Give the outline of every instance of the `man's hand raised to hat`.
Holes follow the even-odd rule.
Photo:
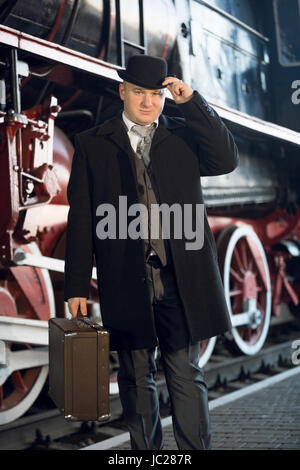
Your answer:
[[[177,104],[181,104],[186,102],[190,100],[193,94],[193,90],[189,85],[174,77],[166,77],[166,78],[162,84],[163,86],[167,86],[167,88],[170,92],[172,95],[174,100]]]

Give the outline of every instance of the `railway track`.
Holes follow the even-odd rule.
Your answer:
[[[111,418],[107,423],[86,422],[88,423],[66,422],[47,396],[46,385],[44,394],[38,400],[33,408],[22,418],[0,428],[0,450],[53,450],[57,449],[66,450],[73,450],[82,448],[94,443],[99,442],[127,431],[126,427],[122,419],[122,410],[118,394],[111,395]],[[300,338],[300,331],[289,325],[284,333],[276,333],[271,336],[261,351],[254,356],[241,356],[233,357],[221,342],[216,345],[215,353],[204,368],[206,382],[208,386],[208,393],[209,401],[262,380],[293,367],[291,359],[293,351],[292,346],[294,340]],[[160,397],[161,417],[164,418],[170,415],[168,394],[164,378],[158,362],[157,385]]]

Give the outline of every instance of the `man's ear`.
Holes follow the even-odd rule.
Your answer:
[[[119,86],[119,93],[121,100],[125,101],[124,100],[124,96],[125,92],[124,87],[124,83],[120,83]]]

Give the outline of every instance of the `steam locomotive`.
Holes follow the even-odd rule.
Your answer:
[[[42,390],[48,374],[48,321],[50,317],[67,315],[67,306],[63,299],[65,236],[68,207],[66,192],[72,162],[74,134],[103,122],[121,108],[117,88],[119,81],[117,72],[133,54],[151,54],[167,59],[170,74],[182,79],[200,92],[216,110],[234,135],[240,154],[240,165],[232,174],[201,179],[210,224],[217,244],[219,261],[228,307],[232,317],[233,329],[225,337],[229,346],[244,354],[256,354],[263,346],[271,324],[284,321],[299,313],[300,277],[300,36],[300,4],[297,0],[41,0],[0,0],[0,341],[0,425],[13,421],[29,409]],[[101,312],[94,269],[90,284],[89,315],[101,322]],[[206,364],[215,346],[216,337],[202,343],[200,364]],[[165,105],[166,114],[179,114],[170,96]]]

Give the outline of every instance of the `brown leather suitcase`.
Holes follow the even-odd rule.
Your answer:
[[[83,316],[79,316],[75,319],[53,318],[49,320],[49,395],[67,420],[82,421],[104,421],[110,418],[109,387],[109,332],[100,325]]]

